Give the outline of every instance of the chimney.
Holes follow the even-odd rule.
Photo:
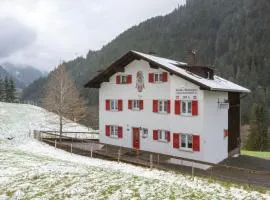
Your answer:
[[[188,50],[187,53],[187,62],[188,66],[193,66],[197,65],[197,50],[193,49],[194,50]]]

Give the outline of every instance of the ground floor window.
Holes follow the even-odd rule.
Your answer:
[[[161,141],[167,141],[166,138],[166,131],[164,130],[158,130],[158,140]]]
[[[181,148],[184,149],[192,150],[192,135],[188,134],[181,134]]]
[[[115,111],[113,110],[117,111],[118,109],[118,100],[110,100],[110,107],[111,109],[109,110]]]
[[[140,131],[142,131],[142,136],[143,138],[147,138],[148,136],[148,129],[146,128],[144,128]]]
[[[110,136],[113,137],[118,137],[118,126],[110,126]]]

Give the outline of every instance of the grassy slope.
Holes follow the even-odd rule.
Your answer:
[[[254,151],[241,150],[241,154],[244,155],[252,156],[262,158],[270,159],[270,152],[266,152]]]

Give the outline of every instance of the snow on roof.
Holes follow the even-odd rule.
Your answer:
[[[177,61],[151,55],[135,51],[131,51],[134,53],[138,55],[154,62],[167,68],[192,80],[197,83],[199,83],[207,87],[211,90],[216,91],[224,91],[239,92],[248,93],[251,91],[248,89],[243,87],[232,82],[215,75],[213,80],[204,78],[197,75],[182,68],[178,67],[179,66],[187,66],[187,63]]]

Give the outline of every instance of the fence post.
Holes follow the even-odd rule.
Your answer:
[[[106,153],[107,155],[107,144],[105,144]]]
[[[55,150],[57,147],[57,143],[55,138]]]
[[[150,154],[150,169],[152,169],[153,165],[153,156],[154,155]]]
[[[72,142],[71,144],[71,154],[72,152]]]
[[[93,150],[93,146],[91,142],[90,153],[91,159],[92,157],[93,153],[92,155]]]
[[[159,153],[157,156],[157,161],[159,165],[160,158],[159,160]]]
[[[192,160],[192,180],[194,180],[194,162]]]
[[[120,148],[118,151],[118,164],[120,160],[121,150]]]

